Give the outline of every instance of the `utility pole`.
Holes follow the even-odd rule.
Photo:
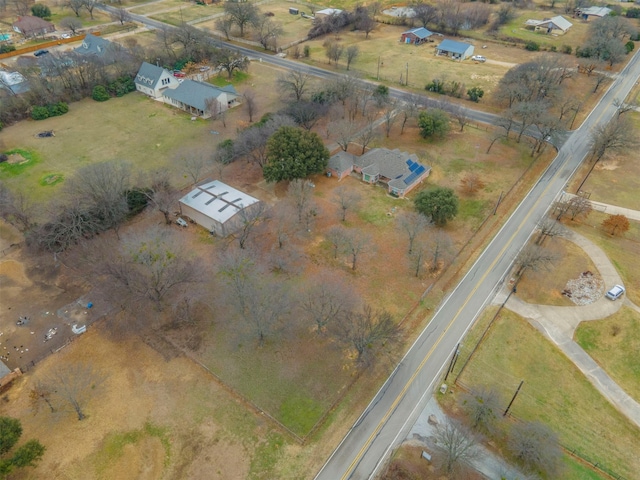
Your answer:
[[[405,82],[405,86],[408,86],[408,61],[406,64],[406,69]]]
[[[460,344],[458,344],[455,349],[451,359],[449,367],[445,376],[444,381],[447,381],[448,376],[452,371],[455,365],[458,355],[459,357],[460,349],[459,351]]]
[[[494,209],[493,215],[496,215],[497,209],[502,199],[504,192],[502,191],[500,195],[498,200]]]
[[[379,81],[380,65],[381,60],[381,56],[380,55],[378,59],[377,70],[377,81]]]
[[[520,390],[524,382],[522,379],[516,391],[511,400],[504,413],[503,412],[503,417],[507,415]]]

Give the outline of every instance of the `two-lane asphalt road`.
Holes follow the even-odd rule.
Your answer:
[[[460,283],[442,304],[427,327],[418,338],[361,416],[352,427],[318,474],[315,480],[366,479],[374,476],[390,452],[407,434],[411,426],[433,392],[434,384],[447,364],[453,351],[484,306],[494,295],[508,273],[514,260],[544,214],[588,153],[590,142],[590,131],[597,125],[607,123],[618,111],[612,102],[617,99],[625,99],[640,76],[640,54],[636,53],[580,128],[567,138],[555,159]]]

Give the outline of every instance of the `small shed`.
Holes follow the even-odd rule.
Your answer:
[[[355,161],[355,157],[350,153],[343,151],[342,150],[329,158],[327,172],[331,174],[331,176],[341,180],[349,175],[353,170]]]
[[[249,195],[219,181],[215,180],[198,186],[179,200],[180,212],[211,232],[219,236],[224,237],[232,234],[242,226],[243,220],[240,212],[258,208],[259,200]]]
[[[423,27],[419,27],[406,31],[401,34],[401,42],[407,44],[411,44],[418,45],[431,40],[429,38],[433,35],[430,31]]]
[[[436,55],[440,55],[447,56],[455,60],[461,61],[472,56],[474,53],[474,46],[470,44],[446,39],[441,42],[436,48]]]
[[[323,17],[336,16],[342,14],[343,10],[335,8],[327,8],[317,11],[314,16],[320,18]]]

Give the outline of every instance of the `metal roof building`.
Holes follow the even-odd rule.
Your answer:
[[[215,180],[198,186],[189,193],[179,200],[180,210],[182,214],[187,216],[200,225],[219,236],[225,237],[235,232],[244,223],[240,212],[253,209],[258,206],[259,200],[249,195],[219,181]]]

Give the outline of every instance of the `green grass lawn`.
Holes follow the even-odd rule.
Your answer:
[[[220,10],[210,9],[205,5],[199,5],[195,4],[192,6],[186,6],[179,9],[157,14],[151,15],[148,17],[175,26],[181,26],[184,22],[188,22],[220,12],[218,11]]]
[[[30,152],[37,161],[17,166],[4,166],[0,171],[0,179],[4,181],[13,189],[27,191],[34,202],[39,203],[50,198],[65,182],[54,185],[41,183],[48,175],[61,175],[65,178],[71,177],[78,168],[96,162],[112,160],[124,160],[134,164],[134,171],[147,172],[165,168],[172,173],[177,186],[185,183],[178,169],[172,162],[173,153],[184,146],[209,146],[213,149],[220,138],[208,134],[208,123],[201,120],[191,121],[188,114],[150,99],[142,94],[135,92],[122,97],[99,103],[89,99],[70,104],[70,111],[65,115],[40,121],[27,120],[6,128],[1,133],[6,150],[21,149]],[[34,138],[35,133],[45,130],[55,130],[55,138]],[[15,167],[20,169],[19,175],[14,172]]]
[[[637,401],[640,401],[640,355],[640,314],[626,306],[619,311],[606,319],[581,323],[575,333],[576,340],[598,364],[602,366],[617,383],[630,395]]]
[[[632,426],[629,421],[607,402],[576,367],[554,346],[522,318],[510,311],[503,311],[460,378],[466,385],[495,387],[505,400],[511,398],[520,381],[524,379],[524,385],[511,409],[512,414],[521,420],[542,421],[558,433],[561,443],[568,449],[575,450],[585,457],[627,478],[633,478],[640,469],[640,458],[632,446],[640,444],[640,430]],[[492,312],[488,310],[464,341],[464,351],[458,363],[465,360]]]
[[[520,39],[524,41],[532,41],[547,49],[554,46],[560,51],[563,45],[570,45],[574,52],[576,47],[583,45],[587,37],[589,25],[588,23],[576,18],[572,18],[570,14],[566,14],[562,11],[536,10],[526,10],[525,12],[499,29],[500,33],[506,36]],[[525,28],[525,22],[530,19],[539,20],[552,17],[560,15],[573,24],[571,28],[564,35],[549,34],[538,32]]]

